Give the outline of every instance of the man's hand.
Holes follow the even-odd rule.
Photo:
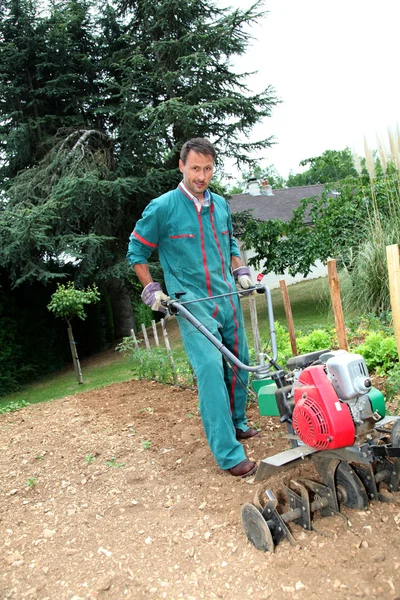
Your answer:
[[[160,302],[168,300],[171,298],[169,296],[163,293],[161,286],[158,282],[151,282],[145,286],[141,295],[143,301],[146,305],[150,306],[153,311],[167,312],[167,309]]]
[[[237,280],[239,284],[242,289],[246,290],[251,287],[255,287],[250,277],[250,269],[245,266],[241,266],[233,270],[233,275]]]

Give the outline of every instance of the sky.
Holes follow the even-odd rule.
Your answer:
[[[272,117],[255,127],[250,138],[252,141],[273,135],[277,143],[274,147],[262,152],[262,165],[273,164],[282,177],[287,177],[290,171],[297,173],[304,169],[298,165],[301,160],[320,155],[326,150],[342,150],[347,147],[364,157],[364,137],[371,148],[376,148],[378,135],[387,142],[389,128],[395,130],[400,123],[399,33],[400,0],[336,0],[332,2],[321,0],[265,0],[263,8],[269,12],[251,32],[254,38],[246,55],[234,60],[234,69],[240,71],[258,71],[247,80],[251,91],[258,92],[268,85],[272,85],[282,103],[273,109]],[[252,4],[244,0],[216,0],[217,5],[243,9]],[[232,165],[226,164],[226,170],[235,177],[239,174]]]

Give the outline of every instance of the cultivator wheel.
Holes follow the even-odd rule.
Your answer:
[[[278,501],[271,490],[265,490],[265,504],[256,506],[248,502],[242,506],[241,513],[242,524],[247,537],[252,544],[257,548],[265,551],[274,552],[275,547],[285,538],[293,545],[297,544],[286,524],[286,514],[282,515],[277,512]]]
[[[241,518],[243,527],[246,535],[250,542],[254,545],[256,549],[266,552],[274,552],[275,546],[270,530],[264,518],[259,510],[252,503],[245,503],[241,508]]]
[[[335,480],[336,491],[339,503],[349,508],[361,510],[368,507],[368,498],[365,487],[354,469],[347,463],[345,461],[341,461],[336,469]]]

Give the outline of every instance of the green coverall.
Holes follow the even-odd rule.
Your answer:
[[[130,237],[127,258],[132,265],[147,263],[152,251],[158,250],[168,294],[173,299],[176,292],[185,291],[182,301],[227,293],[236,289],[230,266],[232,256],[241,256],[233,234],[229,206],[223,197],[211,193],[211,206],[202,206],[199,213],[192,199],[179,187],[154,200],[148,205]],[[228,368],[218,349],[184,318],[177,316],[185,349],[197,377],[201,416],[208,443],[217,462],[222,469],[230,469],[246,458],[242,445],[237,441],[235,428],[247,431],[246,406],[247,391],[242,387],[248,384],[248,373],[235,366],[233,370]],[[244,363],[248,365],[248,350],[241,307],[238,295],[188,305],[190,312],[215,336]]]

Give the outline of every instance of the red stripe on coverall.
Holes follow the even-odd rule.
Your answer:
[[[136,231],[133,231],[132,233],[134,237],[135,237],[142,243],[148,246],[153,248],[157,248],[157,244],[152,243],[148,241],[144,238],[138,234],[137,235]]]
[[[230,283],[227,281],[225,273],[225,263],[215,227],[214,216],[213,218],[214,209],[214,205],[211,205],[210,214],[210,218],[214,237],[220,257],[222,268],[222,272],[224,280],[227,284],[229,288],[229,292],[232,289]],[[229,297],[231,306],[233,310],[235,328],[234,329],[234,353],[237,357],[238,353],[238,344],[239,346],[238,331],[239,325],[237,319],[236,312],[236,308],[232,298],[232,296]],[[231,412],[233,412],[234,400],[234,395],[237,379],[237,365],[233,365],[233,374],[230,392],[230,404]]]

